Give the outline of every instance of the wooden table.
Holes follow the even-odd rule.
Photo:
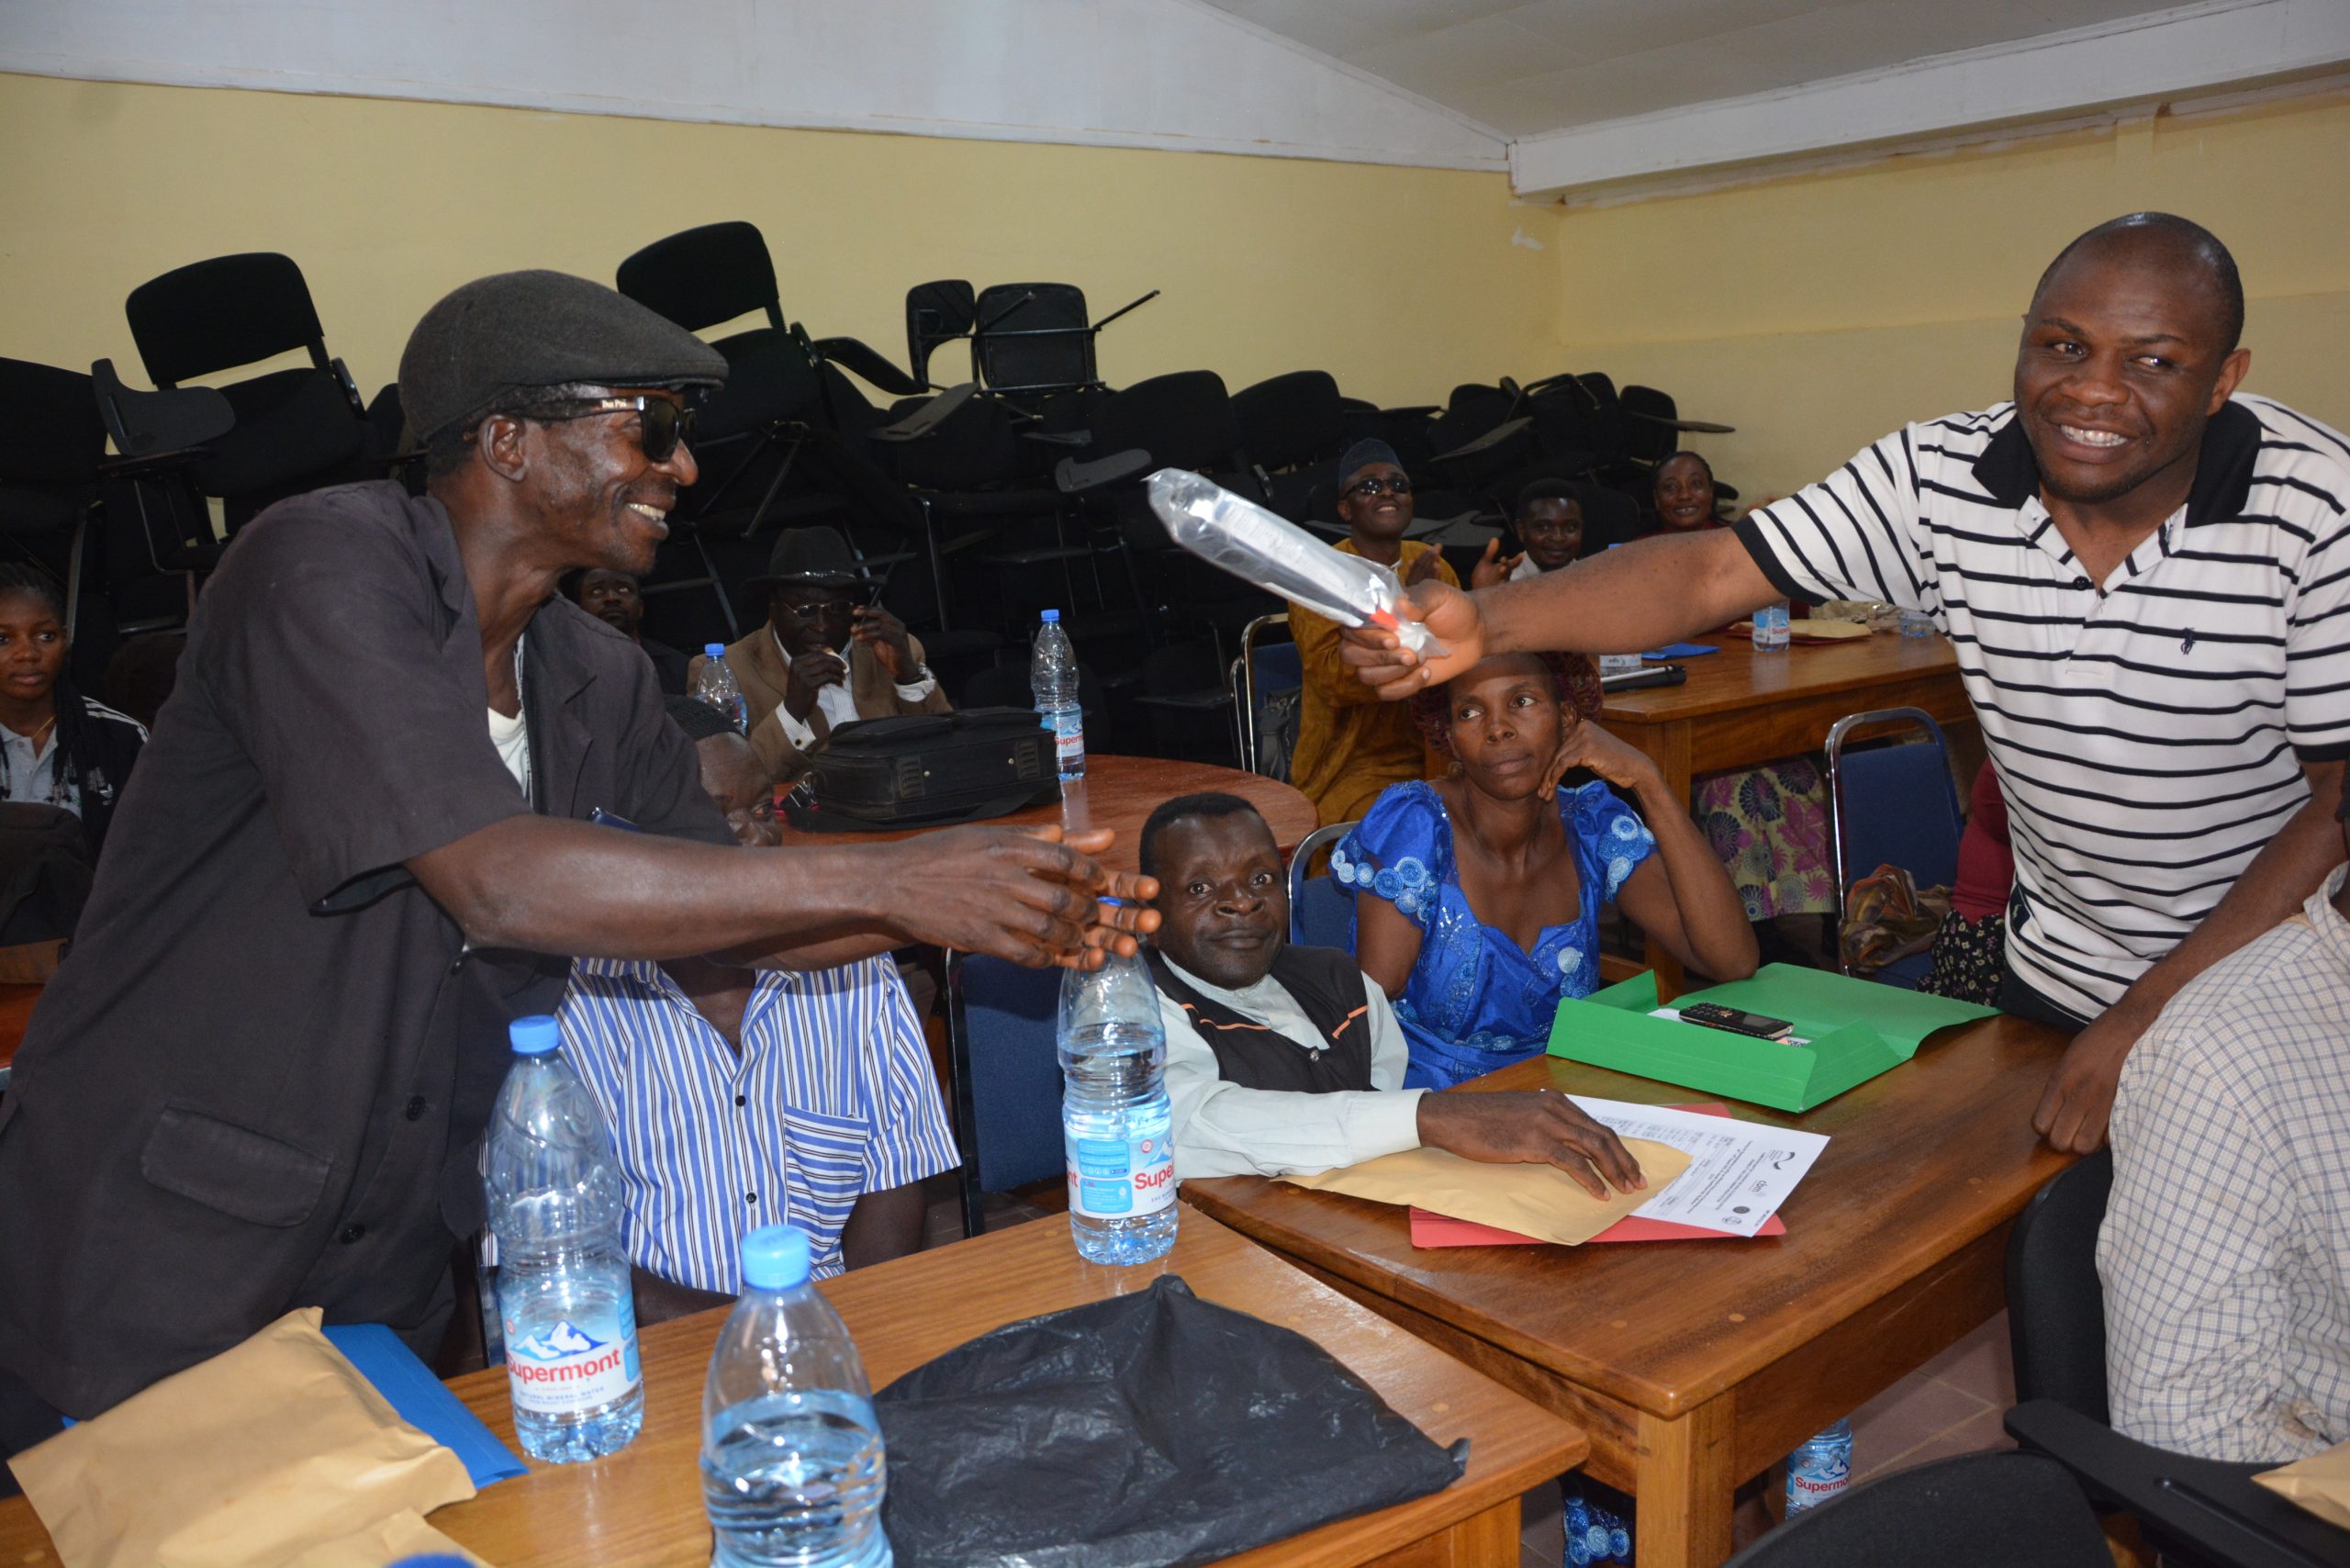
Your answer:
[[[1907,706],[1921,709],[1949,731],[1963,767],[1981,760],[1975,717],[1950,644],[1942,637],[1909,638],[1882,633],[1835,643],[1794,645],[1784,653],[1756,654],[1750,641],[1734,633],[1704,639],[1722,651],[1681,661],[1688,674],[1685,684],[1607,694],[1600,715],[1603,726],[1657,762],[1673,799],[1687,801],[1695,776],[1753,766],[1818,751],[1839,718],[1865,710]],[[1683,989],[1679,961],[1651,946],[1650,956],[1667,1000]]]
[[[1310,1532],[1229,1561],[1254,1568],[1327,1568],[1368,1564],[1514,1568],[1519,1559],[1519,1495],[1581,1462],[1587,1448],[1581,1432],[1322,1286],[1201,1214],[1185,1212],[1172,1253],[1154,1264],[1124,1270],[1088,1264],[1077,1258],[1063,1218],[1039,1220],[842,1276],[821,1287],[846,1319],[877,1388],[975,1336],[1014,1320],[1137,1290],[1163,1273],[1181,1273],[1199,1295],[1298,1330],[1324,1346],[1438,1444],[1472,1439],[1468,1473],[1443,1492]],[[703,1376],[723,1314],[711,1312],[648,1327],[641,1339],[648,1395],[643,1433],[624,1451],[591,1465],[543,1466],[431,1515],[431,1523],[498,1568],[596,1563],[601,1568],[707,1568],[711,1548],[697,1463]],[[0,1566],[56,1564],[46,1533],[21,1497],[0,1505]],[[514,1440],[503,1369],[466,1375],[450,1385],[506,1442]]]
[[[1774,1239],[1414,1250],[1403,1209],[1249,1177],[1186,1182],[1184,1199],[1304,1266],[1307,1271],[1584,1428],[1593,1442],[1586,1472],[1636,1495],[1640,1568],[1698,1568],[1729,1556],[1733,1488],[1928,1360],[2002,1308],[2005,1241],[2020,1208],[2070,1159],[2038,1142],[2028,1118],[2065,1041],[2053,1030],[2002,1017],[1933,1036],[1914,1059],[1800,1116],[1735,1103],[1733,1115],[1828,1133],[1832,1140],[1782,1212],[1788,1234]],[[1550,1088],[1639,1103],[1684,1103],[1704,1097],[1690,1091],[1546,1057],[1481,1078],[1465,1091]]]
[[[1171,798],[1195,792],[1222,791],[1246,798],[1264,814],[1285,857],[1318,823],[1313,801],[1287,783],[1249,772],[1203,763],[1117,756],[1088,756],[1086,778],[1065,787],[1062,800],[990,820],[987,825],[1023,827],[1060,823],[1074,832],[1090,826],[1115,829],[1117,839],[1102,858],[1112,869],[1136,870],[1139,830],[1154,808]],[[900,839],[940,829],[920,828],[861,834],[807,834],[783,825],[783,845],[848,845]]]

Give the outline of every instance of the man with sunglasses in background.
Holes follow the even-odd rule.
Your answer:
[[[1337,623],[1293,606],[1288,616],[1304,672],[1298,737],[1292,767],[1292,783],[1314,801],[1324,825],[1357,820],[1388,785],[1429,776],[1431,765],[1409,713],[1402,705],[1382,703],[1340,658]],[[1415,515],[1412,485],[1387,442],[1369,438],[1355,443],[1342,457],[1337,512],[1350,532],[1337,549],[1388,566],[1407,585],[1433,578],[1458,588],[1458,579],[1434,543],[1403,538]]]
[[[769,620],[725,650],[728,664],[745,700],[751,745],[773,783],[788,788],[805,774],[834,727],[857,720],[949,711],[950,704],[923,660],[923,649],[898,617],[872,600],[875,586],[840,533],[827,527],[789,529],[777,539],[767,572],[745,586],[768,590]],[[698,675],[703,658],[695,657],[688,679]]]
[[[1059,842],[984,826],[945,831],[909,844],[744,850],[701,785],[696,750],[665,711],[650,665],[621,633],[555,594],[565,571],[646,570],[679,491],[697,479],[686,398],[723,379],[725,360],[688,333],[605,287],[553,272],[482,278],[427,311],[401,358],[402,405],[428,455],[427,496],[387,483],[342,486],[280,501],[240,532],[196,609],[176,689],[121,800],[75,947],[47,989],[0,1112],[0,1446],[11,1453],[240,1341],[295,1307],[321,1306],[329,1322],[385,1322],[429,1358],[453,1316],[452,1249],[485,1221],[478,1154],[516,1016],[554,1012],[572,958],[710,958],[747,969],[823,969],[917,941],[1034,963],[1077,962],[1157,923],[1136,904],[1104,910],[1101,897],[1148,898],[1150,883],[1104,873],[1091,858],[1108,834]]]

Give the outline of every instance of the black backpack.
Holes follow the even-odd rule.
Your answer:
[[[1058,799],[1054,740],[1031,709],[997,707],[864,720],[838,726],[814,757],[811,772],[786,807],[792,824],[808,831],[853,831],[950,824],[1002,816],[1028,805]]]

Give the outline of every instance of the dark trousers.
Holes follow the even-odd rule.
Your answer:
[[[62,1415],[34,1394],[30,1388],[5,1368],[0,1368],[0,1456],[12,1456],[30,1449],[62,1429]],[[0,1467],[0,1498],[16,1495],[20,1491],[11,1472]]]
[[[2089,1022],[2053,1002],[2020,979],[2010,968],[2004,971],[1998,1003],[2001,1012],[2054,1027],[2069,1035],[2077,1034]]]

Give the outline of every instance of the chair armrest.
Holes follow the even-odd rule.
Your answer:
[[[976,382],[966,382],[949,388],[930,398],[909,415],[892,424],[878,428],[868,432],[871,439],[895,442],[904,442],[931,436],[937,427],[970,400],[977,388]]]
[[[2034,1400],[2009,1409],[2003,1424],[2021,1445],[2054,1459],[2079,1478],[2093,1499],[2131,1512],[2154,1533],[2198,1555],[2242,1568],[2319,1568],[2350,1562],[2350,1533],[2328,1524],[2250,1479],[2271,1465],[2229,1463],[2172,1453],[2132,1439],[2053,1400]]]
[[[901,369],[874,349],[853,337],[834,337],[814,340],[812,347],[825,360],[845,369],[881,390],[899,397],[918,396],[931,388],[924,383]]]
[[[1734,433],[1736,428],[1721,423],[1676,418],[1669,420],[1657,415],[1628,410],[1626,417],[1652,425],[1661,426],[1681,431],[1705,433]]]
[[[1055,467],[1055,483],[1063,493],[1076,495],[1140,476],[1155,465],[1149,452],[1141,449],[1127,449],[1086,464],[1072,457],[1062,459]]]
[[[1031,431],[1021,432],[1023,439],[1040,443],[1068,448],[1083,448],[1091,445],[1092,442],[1091,432],[1087,431]]]
[[[1439,463],[1484,452],[1510,439],[1529,427],[1533,421],[1531,416],[1520,416],[1504,421],[1483,434],[1459,447],[1435,455],[1435,460]]]

